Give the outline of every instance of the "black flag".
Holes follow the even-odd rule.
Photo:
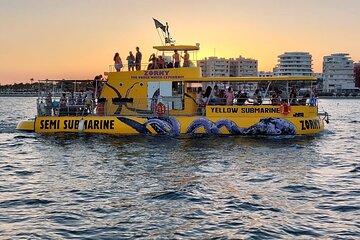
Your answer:
[[[153,18],[153,19],[155,23],[155,27],[157,28],[161,28],[166,34],[166,26],[165,26],[157,20]]]

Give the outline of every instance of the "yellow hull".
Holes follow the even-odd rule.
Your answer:
[[[198,133],[221,134],[250,135],[301,135],[318,133],[324,129],[324,120],[314,114],[317,110],[317,107],[300,106],[294,106],[292,112],[286,115],[280,113],[277,106],[207,106],[206,111],[208,116],[176,116],[172,115],[156,116],[68,116],[47,116],[38,117],[30,123],[29,120],[18,123],[17,129],[22,130],[30,130],[41,133],[72,132],[98,133],[128,135],[133,134],[165,134],[174,136],[182,134],[194,134]]]

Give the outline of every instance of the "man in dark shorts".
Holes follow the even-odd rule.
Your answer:
[[[139,47],[136,47],[136,53],[135,62],[136,70],[141,70],[141,66],[142,54],[139,50]]]

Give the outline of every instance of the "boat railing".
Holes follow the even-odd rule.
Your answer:
[[[106,99],[102,98],[98,99],[94,99],[86,104],[82,101],[76,104],[70,104],[68,103],[61,105],[57,99],[48,104],[42,99],[37,99],[37,116],[86,116],[90,115],[99,116],[104,116],[125,115],[123,116],[142,115],[150,116],[157,115],[168,115],[171,110],[183,110],[184,105],[183,101],[191,101],[191,99],[183,100],[182,96],[161,96],[157,98],[142,98],[134,99],[120,98]],[[156,109],[157,105],[160,101],[165,106],[165,110],[163,113],[159,113]]]
[[[170,65],[172,64],[166,64],[163,66],[154,66],[150,63],[148,64],[141,64],[140,69],[141,70],[145,70],[160,69],[175,68]],[[120,71],[117,71],[115,67],[115,65],[109,65],[109,72],[122,72],[127,71],[125,72],[132,71],[137,71],[136,68],[135,64],[134,66],[134,70],[131,69],[133,68],[128,68],[130,67],[126,64],[124,64]],[[196,65],[192,64],[188,67],[196,67],[194,66]],[[182,67],[181,65],[180,68]]]
[[[131,116],[142,116],[173,115],[184,115],[184,111],[185,107],[194,106],[193,114],[197,116],[206,105],[215,106],[223,106],[227,105],[226,98],[220,98],[212,99],[201,106],[195,103],[195,100],[191,98],[185,98],[181,96],[160,96],[157,98],[143,98],[131,99],[133,98],[94,99],[90,102],[86,103],[82,101],[77,103],[71,104],[67,103],[62,105],[59,104],[59,101],[55,100],[48,105],[46,102],[41,99],[37,101],[37,110],[38,116],[86,116],[90,115],[99,116],[112,116],[116,115]],[[300,99],[294,100],[288,99],[279,102],[275,102],[270,98],[263,98],[261,102],[256,102],[250,98],[236,98],[230,103],[234,106],[248,105],[268,105],[279,106],[283,103],[286,102],[294,106],[317,106],[317,100],[305,99]],[[162,112],[158,105],[160,102],[165,106]]]

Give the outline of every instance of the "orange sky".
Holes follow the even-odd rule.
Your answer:
[[[240,55],[258,60],[260,70],[271,71],[277,62],[277,56],[286,51],[306,51],[312,53],[314,72],[321,72],[322,60],[323,56],[339,52],[349,53],[352,59],[358,63],[360,56],[358,44],[360,40],[360,31],[358,31],[360,0],[224,0],[170,1],[156,0],[139,0],[135,1],[109,0],[0,0],[0,84],[29,82],[30,78],[39,79],[89,79],[108,70],[115,52],[119,52],[124,61],[129,51],[135,52],[135,47],[139,46],[143,55],[145,61],[153,51],[152,45],[161,45],[152,17],[156,18],[163,23],[168,22],[170,26],[170,32],[177,44],[191,44],[200,43],[199,59],[214,55],[214,49],[218,57],[236,57]]]

